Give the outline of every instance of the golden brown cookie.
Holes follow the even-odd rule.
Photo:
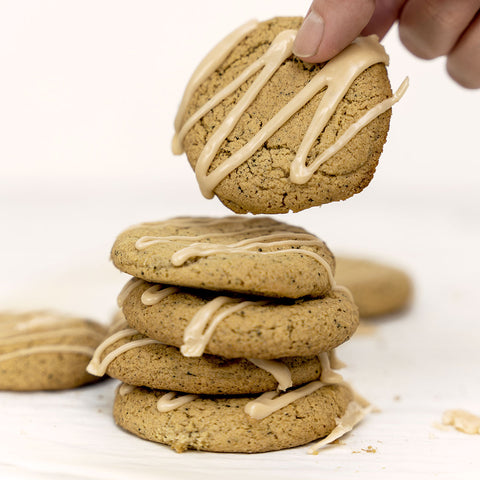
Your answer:
[[[145,223],[130,228],[120,234],[113,245],[111,256],[113,263],[122,271],[147,281],[220,291],[222,290],[266,296],[296,298],[309,295],[318,296],[325,294],[331,287],[331,276],[334,269],[334,258],[327,246],[319,239],[302,228],[288,225],[265,217],[255,218],[238,216],[221,218],[193,217],[176,218],[159,222]]]
[[[338,283],[345,286],[350,290],[359,309],[360,317],[371,317],[383,315],[398,311],[408,306],[412,298],[413,286],[410,278],[403,270],[378,262],[365,259],[346,257],[337,257],[336,279]]]
[[[70,317],[51,312],[40,311],[24,313],[0,313],[0,389],[21,391],[36,390],[55,390],[72,388],[99,380],[99,378],[88,374],[85,369],[93,354],[95,349],[105,337],[106,329],[93,321]]]
[[[308,166],[329,148],[335,146],[351,125],[392,95],[385,65],[389,58],[374,38],[362,38],[326,64],[307,64],[291,54],[291,46],[303,19],[296,18],[276,18],[260,23],[238,39],[230,49],[226,40],[219,44],[217,59],[223,54],[226,58],[205,78],[201,78],[193,92],[185,95],[176,123],[177,132],[174,142],[174,153],[186,152],[189,162],[195,170],[204,195],[210,198],[214,194],[229,208],[237,213],[282,213],[301,210],[333,201],[343,200],[361,191],[371,181],[387,136],[391,111],[389,107],[356,133],[348,142],[310,174],[305,174],[303,166],[297,174],[291,169],[299,160],[293,161],[305,150],[305,158],[299,163]],[[266,70],[254,67],[255,62],[262,61],[267,51],[279,51],[284,45],[286,54],[265,84],[243,109],[242,104]],[[319,82],[319,87],[305,100],[305,104],[295,109],[267,133],[262,134],[291,102],[298,100],[299,94],[306,86],[311,87],[322,74],[329,78],[328,84]],[[320,127],[308,145],[301,145],[311,125]],[[242,109],[230,128],[221,134],[225,119]],[[326,110],[325,125],[315,116],[319,105]],[[214,95],[233,85],[232,90],[227,92],[216,103]],[[244,159],[234,162],[243,147],[249,150]],[[340,74],[354,69],[353,65],[359,66],[350,79]],[[209,59],[216,57],[211,54],[203,64],[205,71]],[[213,151],[211,163],[207,160],[209,150]],[[245,74],[251,68],[255,69],[255,73]],[[193,118],[193,125],[185,125]],[[226,168],[225,175],[219,171]],[[239,80],[238,86],[232,83]]]
[[[316,355],[321,352],[330,351],[351,337],[358,325],[358,309],[344,292],[331,292],[323,298],[304,298],[296,300],[272,299],[250,297],[243,300],[232,297],[220,296],[209,291],[162,288],[146,282],[133,280],[129,293],[123,301],[123,310],[127,323],[133,328],[153,339],[182,348],[182,354],[199,355],[203,352],[194,346],[203,342],[206,353],[229,358],[253,358],[274,359],[283,357]],[[163,299],[151,301],[151,294],[167,294]]]
[[[274,390],[278,388],[284,389],[319,379],[322,369],[318,356],[285,358],[267,363],[266,367],[278,371],[280,379],[291,377],[291,383],[280,386],[278,380],[265,369],[257,367],[258,360],[253,359],[254,363],[247,359],[229,359],[206,354],[199,357],[186,357],[181,354],[178,348],[159,343],[147,343],[148,339],[144,335],[132,333],[129,327],[116,332],[102,343],[97,350],[88,368],[90,372],[102,376],[105,372],[110,376],[130,385],[145,386],[152,388],[199,394],[215,395],[222,394],[249,394]],[[131,348],[123,351],[127,347]]]
[[[246,453],[263,452],[283,449],[305,444],[329,434],[336,427],[336,419],[342,416],[353,398],[351,390],[344,385],[328,385],[288,405],[260,420],[254,419],[245,413],[245,405],[256,397],[200,397],[173,410],[166,412],[159,412],[156,405],[160,398],[169,392],[139,387],[122,391],[121,386],[117,393],[114,405],[114,419],[119,426],[141,438],[169,445],[178,452],[190,449],[218,452],[241,452]]]

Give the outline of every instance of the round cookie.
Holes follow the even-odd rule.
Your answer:
[[[396,312],[408,306],[411,300],[413,292],[412,282],[409,276],[401,270],[392,266],[365,259],[346,257],[337,257],[336,279],[338,283],[348,288],[352,294],[359,309],[360,317],[373,317]]]
[[[167,391],[136,388],[122,395],[117,391],[113,412],[115,422],[124,429],[144,439],[169,445],[178,452],[192,449],[216,452],[239,452],[248,453],[272,451],[298,446],[326,436],[335,428],[337,419],[343,415],[353,396],[350,389],[342,385],[328,385],[296,401],[260,420],[253,419],[244,412],[245,405],[256,397],[202,397],[168,412],[158,412],[157,402]]]
[[[212,309],[202,333],[210,328],[217,316],[238,305],[239,310],[231,312],[217,324],[205,346],[204,352],[228,358],[251,358],[274,359],[283,357],[316,355],[333,349],[350,338],[357,328],[359,320],[357,306],[342,292],[330,292],[326,297],[291,300],[269,299],[249,297],[251,304],[241,305],[238,299],[233,303],[215,307],[218,296],[208,291],[174,290],[157,303],[147,306],[141,298],[146,291],[157,287],[141,280],[134,283],[123,303],[123,312],[129,325],[145,335],[166,344],[181,347],[184,343],[184,333],[197,313]]]
[[[276,18],[260,23],[236,43],[218,67],[191,92],[185,96],[176,121],[177,133],[174,143],[174,153],[186,152],[189,162],[195,170],[204,196],[211,197],[214,193],[228,208],[237,213],[283,213],[300,210],[330,202],[345,199],[363,190],[371,181],[387,136],[391,112],[389,108],[361,129],[336,153],[324,162],[313,174],[293,183],[290,171],[308,128],[322,123],[314,116],[321,101],[333,104],[333,112],[305,152],[304,164],[309,165],[339,139],[353,123],[392,95],[385,65],[389,59],[377,41],[371,37],[360,39],[348,50],[363,48],[366,52],[359,62],[375,51],[370,66],[359,68],[359,74],[348,87],[342,78],[338,80],[338,106],[328,100],[334,87],[322,88],[295,113],[281,122],[271,135],[262,136],[243,161],[226,175],[220,175],[218,181],[207,187],[202,182],[217,180],[212,177],[218,174],[220,166],[229,172],[228,162],[274,118],[308,84],[324,69],[331,68],[334,77],[350,68],[354,61],[349,59],[337,67],[331,62],[341,62],[348,55],[347,51],[325,64],[308,64],[289,54],[243,112],[231,130],[221,137],[219,147],[213,150],[213,158],[209,166],[197,165],[202,153],[218,136],[227,116],[245,100],[247,91],[262,73],[252,75],[196,121],[182,138],[181,128],[221,90],[228,87],[265,54],[279,34],[289,37],[285,30],[298,30],[303,19],[298,18]],[[218,48],[222,49],[228,42],[223,41]],[[296,35],[292,31],[290,41]]]
[[[65,316],[55,313],[43,311],[24,313],[0,313],[0,390],[28,391],[37,390],[56,390],[73,388],[100,380],[99,378],[88,374],[85,369],[93,354],[95,349],[105,337],[106,329],[93,321]]]
[[[290,226],[269,218],[233,217],[217,218],[195,217],[183,217],[159,222],[145,223],[130,228],[120,234],[114,243],[111,254],[112,261],[118,269],[131,275],[153,282],[219,291],[223,290],[274,297],[298,298],[309,295],[320,296],[330,290],[335,263],[333,255],[323,242],[300,227]]]
[[[213,395],[226,394],[232,395],[257,393],[278,389],[278,382],[273,375],[245,358],[229,359],[206,354],[199,357],[186,357],[181,354],[178,348],[158,343],[140,345],[121,353],[110,362],[104,361],[107,356],[128,344],[135,345],[137,340],[143,340],[148,337],[129,333],[130,329],[126,329],[115,334],[110,339],[119,339],[111,343],[108,339],[98,348],[87,370],[102,375],[105,371],[110,376],[130,385],[150,387],[156,389],[171,390],[188,393]],[[299,385],[319,379],[322,369],[318,356],[296,357],[278,359],[280,363],[290,371],[292,384],[286,387]],[[125,334],[128,336],[118,337]]]

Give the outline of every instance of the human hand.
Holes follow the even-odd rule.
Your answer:
[[[305,61],[315,63],[328,60],[341,51],[359,35],[377,34],[382,39],[393,24],[398,20],[400,39],[408,50],[420,58],[431,59],[442,56],[447,56],[447,71],[454,80],[466,88],[480,88],[480,0],[314,0],[295,40],[294,53]]]

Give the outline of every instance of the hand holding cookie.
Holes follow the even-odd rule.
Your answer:
[[[480,88],[480,18],[479,13],[480,1],[476,0],[447,1],[407,0],[364,0],[353,2],[345,1],[314,0],[296,39],[294,50],[296,55],[309,62],[324,62],[336,55],[359,35],[377,34],[382,38],[396,21],[398,21],[400,38],[407,49],[415,55],[424,59],[431,59],[443,56],[447,57],[447,71],[456,82],[467,88]]]

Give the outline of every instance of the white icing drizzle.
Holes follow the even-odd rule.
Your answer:
[[[231,230],[227,232],[212,232],[204,234],[192,236],[183,235],[161,236],[143,236],[136,241],[135,246],[138,250],[142,250],[154,244],[165,244],[170,243],[173,241],[177,242],[182,241],[187,241],[196,245],[198,240],[227,237],[241,233],[245,233],[245,228],[241,228],[241,224],[239,230]],[[267,232],[273,228],[275,228],[275,225],[264,225],[266,226],[250,227],[246,230],[248,234],[263,232]],[[309,238],[314,237],[308,233],[303,235],[309,235]],[[250,223],[247,219],[244,224]],[[292,234],[292,232],[285,232],[288,234]],[[275,232],[279,234],[283,232]]]
[[[309,454],[315,454],[324,446],[334,441],[350,431],[370,412],[372,408],[371,406],[363,407],[354,400],[349,403],[343,416],[336,419],[337,426],[324,438],[311,447],[308,451]]]
[[[195,70],[186,88],[177,113],[174,124],[176,132],[180,129],[186,109],[194,92],[221,64],[227,57],[232,49],[249,33],[256,28],[259,22],[256,20],[251,20],[235,30],[226,37],[208,53]],[[172,145],[172,149],[176,155],[183,153],[182,145],[175,136]]]
[[[343,377],[339,374],[333,371],[331,365],[329,355],[327,352],[323,352],[318,355],[321,365],[321,370],[320,381],[326,384],[332,384],[339,383],[343,381]]]
[[[10,360],[18,357],[22,357],[42,353],[64,353],[81,354],[90,357],[94,354],[94,348],[80,345],[60,345],[41,345],[20,349],[4,354],[0,354],[0,362]]]
[[[155,284],[144,291],[141,297],[141,301],[144,305],[151,306],[158,304],[161,301],[168,296],[175,293],[179,292],[180,289],[176,287],[169,287],[165,288],[159,284]]]
[[[250,157],[290,118],[318,93],[325,89],[324,93],[290,168],[290,179],[293,183],[302,184],[308,182],[317,169],[336,153],[363,128],[369,123],[390,108],[402,97],[408,85],[408,78],[403,82],[395,94],[372,108],[344,132],[335,143],[307,165],[307,157],[315,141],[320,135],[353,82],[362,71],[377,63],[388,64],[388,57],[375,36],[357,38],[353,43],[331,60],[311,79],[309,83],[263,126],[257,134],[219,166],[209,173],[212,162],[222,144],[261,90],[284,61],[292,55],[292,47],[296,34],[296,30],[284,30],[274,39],[266,53],[250,65],[235,79],[214,95],[179,128],[185,112],[185,104],[177,117],[176,132],[173,143],[174,154],[182,153],[184,137],[197,121],[235,91],[253,75],[259,73],[246,92],[229,112],[221,125],[214,131],[197,160],[195,170],[198,182],[203,195],[207,198],[212,198],[214,189],[225,177]],[[201,82],[213,73],[220,63],[211,62],[211,56],[201,73]],[[218,45],[214,55],[223,60],[236,44]],[[198,73],[195,71],[189,85],[200,85]],[[193,92],[189,89],[186,98],[190,99]]]
[[[197,311],[184,331],[183,344],[180,348],[181,353],[185,356],[190,357],[201,356],[213,334],[216,327],[221,321],[230,315],[251,305],[264,305],[270,302],[266,301],[245,301],[223,296],[219,296],[206,304]],[[218,313],[221,307],[234,302],[236,304]]]
[[[251,417],[258,420],[265,418],[274,412],[283,408],[293,402],[308,395],[325,386],[325,384],[320,381],[313,381],[294,390],[279,395],[279,392],[273,391],[265,392],[257,398],[247,403],[244,410]]]
[[[102,342],[96,349],[90,362],[87,367],[87,372],[97,376],[101,376],[105,375],[107,369],[111,362],[122,354],[131,349],[151,344],[159,344],[162,342],[148,338],[143,338],[138,340],[130,341],[120,346],[105,356],[103,360],[100,363],[100,359],[105,350],[110,346],[121,339],[131,336],[139,334],[137,330],[130,328],[115,333]]]
[[[66,336],[85,336],[92,337],[100,342],[104,337],[105,335],[91,328],[79,326],[75,327],[71,327],[61,328],[30,333],[16,333],[0,338],[0,347],[6,345],[29,342]]]
[[[127,395],[136,389],[138,387],[129,384],[123,383],[119,386],[118,392],[121,397],[123,397]]]
[[[157,403],[157,408],[159,412],[168,412],[186,404],[199,398],[199,395],[189,394],[183,395],[176,397],[176,392],[169,392],[161,396]]]
[[[117,304],[120,309],[123,305],[126,299],[133,290],[139,285],[145,282],[144,281],[144,280],[138,278],[132,277],[124,286],[120,292],[117,298]]]
[[[266,392],[256,399],[249,402],[244,409],[246,413],[256,419],[261,419],[280,409],[298,399],[310,394],[324,386],[340,383],[345,384],[342,376],[332,371],[330,363],[329,354],[325,352],[318,355],[319,360],[321,364],[321,375],[319,380],[311,382],[303,386],[279,396],[277,391]],[[264,360],[248,359],[259,367],[269,371],[267,368],[268,364],[258,364],[255,362],[265,362]],[[279,383],[279,390],[285,390],[280,385],[280,379],[278,379]],[[291,375],[287,367],[288,374],[284,373],[284,375]],[[282,362],[271,362],[277,364]],[[292,385],[290,376],[290,386]],[[286,376],[282,378],[286,380]]]
[[[290,369],[283,363],[279,361],[260,359],[248,358],[248,360],[259,368],[263,369],[269,373],[277,380],[278,384],[277,390],[283,391],[286,390],[292,386],[292,377]]]
[[[12,314],[0,319],[0,337],[5,338],[11,336],[23,334],[35,331],[52,331],[58,328],[63,328],[78,327],[78,324],[82,322],[82,320],[69,317],[60,314],[44,311],[39,312],[33,312],[30,314]],[[23,315],[31,318],[22,319]]]
[[[329,358],[331,367],[336,370],[337,369],[345,368],[347,365],[341,360],[338,357],[336,350],[335,349],[330,351],[330,355]]]
[[[303,156],[300,154],[303,144],[307,142],[308,131],[304,139],[295,159],[292,164],[291,169],[290,179],[293,183],[300,184],[307,183],[313,175],[321,166],[325,162],[332,157],[339,151],[361,130],[376,118],[388,110],[402,98],[408,87],[409,83],[409,79],[405,78],[393,96],[384,100],[369,110],[364,115],[351,125],[348,128],[341,136],[337,138],[334,144],[329,147],[307,166],[306,159],[309,150],[320,133],[318,126],[314,133],[313,132],[305,150],[306,152]],[[316,114],[310,126],[315,125]]]

